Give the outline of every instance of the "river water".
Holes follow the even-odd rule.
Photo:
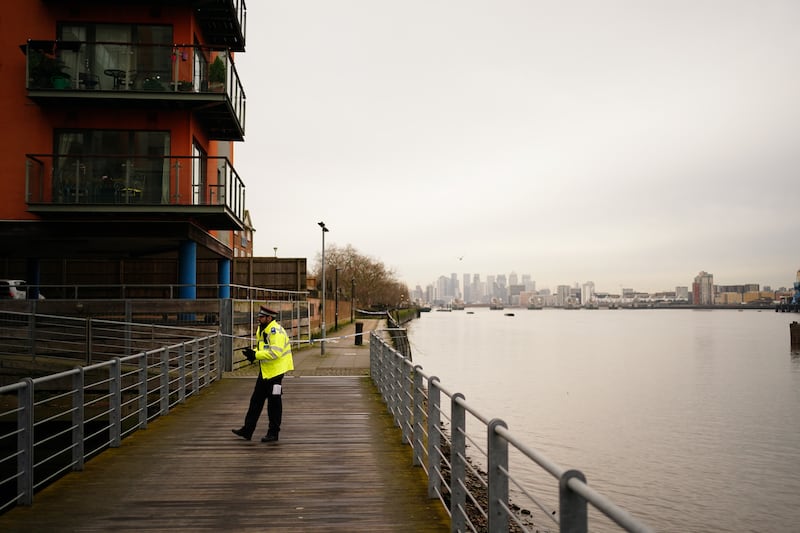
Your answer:
[[[582,470],[590,485],[646,524],[660,531],[700,532],[713,531],[800,531],[800,355],[790,350],[789,322],[800,320],[799,315],[750,310],[542,310],[508,309],[501,311],[480,308],[469,314],[463,311],[425,313],[408,325],[414,363],[422,366],[424,374],[438,376],[446,390],[464,393],[467,403],[488,418],[502,418],[515,436],[563,468]],[[553,485],[553,477],[528,464],[514,474],[531,483]],[[605,519],[590,511],[591,530],[613,530]],[[553,524],[539,519],[537,523],[548,527]]]

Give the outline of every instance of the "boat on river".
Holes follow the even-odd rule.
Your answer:
[[[527,309],[532,310],[539,310],[543,309],[544,305],[544,298],[541,296],[536,295],[529,297],[527,304]]]

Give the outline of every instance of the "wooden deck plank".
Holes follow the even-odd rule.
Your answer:
[[[411,465],[411,447],[400,443],[400,434],[367,377],[287,377],[284,381],[284,417],[280,443],[272,445],[259,442],[266,429],[266,412],[251,442],[236,438],[229,430],[240,427],[253,385],[253,379],[226,378],[123,441],[121,448],[110,450],[87,463],[84,471],[72,473],[35,495],[33,507],[16,507],[0,517],[1,531],[204,531],[449,531],[449,520],[439,501],[427,499],[425,472]]]

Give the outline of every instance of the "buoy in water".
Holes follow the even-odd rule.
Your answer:
[[[512,317],[516,315],[513,313],[505,313],[505,316],[512,316]]]

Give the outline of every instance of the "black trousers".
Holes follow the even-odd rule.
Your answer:
[[[272,434],[277,435],[280,429],[282,417],[282,391],[278,394],[274,394],[274,389],[275,385],[281,385],[284,374],[279,375],[269,379],[264,379],[259,372],[250,401],[249,407],[245,417],[244,430],[248,435],[252,435],[256,428],[257,423],[263,409],[265,402],[267,403],[267,411],[269,423],[268,430],[268,434]]]

